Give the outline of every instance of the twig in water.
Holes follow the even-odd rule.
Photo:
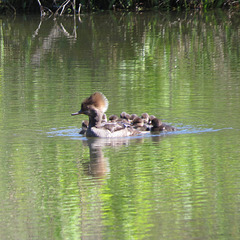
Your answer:
[[[41,18],[42,17],[46,15],[46,14],[44,10],[46,10],[50,12],[50,15],[54,14],[53,13],[49,8],[42,6],[41,2],[39,1],[41,0],[37,0],[40,7]]]
[[[81,7],[82,6],[80,2],[79,4],[78,13],[78,15],[80,15]]]
[[[61,17],[64,11],[66,6],[67,6],[70,1],[71,0],[67,0],[65,4],[63,5],[62,10],[60,14]]]

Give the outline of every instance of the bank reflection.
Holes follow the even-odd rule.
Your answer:
[[[75,43],[77,39],[76,22],[77,22],[76,18],[74,15],[71,22],[70,27],[65,25],[63,22],[58,19],[54,19],[54,21],[51,20],[53,19],[47,19],[41,18],[39,23],[38,26],[34,32],[31,38],[35,41],[40,41],[40,43],[33,53],[31,59],[31,63],[34,64],[40,64],[40,63],[44,56],[52,51],[57,40],[61,38],[65,38],[69,40],[70,44],[71,45]],[[42,36],[42,31],[47,32],[48,32],[47,37],[46,35],[43,39]],[[81,22],[81,20],[79,16],[78,21]],[[48,30],[50,27],[50,31]]]

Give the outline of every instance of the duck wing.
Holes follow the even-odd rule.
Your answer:
[[[114,132],[119,131],[126,128],[126,125],[125,124],[117,123],[106,123],[105,125],[104,123],[104,128],[108,130],[113,133]]]

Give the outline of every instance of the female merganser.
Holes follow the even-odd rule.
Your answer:
[[[163,124],[161,120],[157,118],[153,118],[151,122],[152,126],[151,128],[151,132],[169,131],[176,131],[177,129],[175,127],[168,125],[164,123]]]
[[[77,113],[72,113],[72,117],[74,115],[84,114],[88,116],[89,116],[89,124],[86,132],[86,136],[89,137],[104,137],[108,138],[117,137],[123,137],[136,135],[141,133],[128,124],[127,124],[123,122],[116,122],[112,123],[110,122],[104,123],[102,122],[102,118],[104,113],[107,109],[109,104],[107,99],[103,94],[99,92],[96,92],[82,102],[80,111],[76,112]]]

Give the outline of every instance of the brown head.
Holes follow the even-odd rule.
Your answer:
[[[130,116],[130,120],[133,120],[138,117],[137,114],[133,114]]]
[[[120,115],[120,118],[124,119],[127,113],[126,112],[122,112]]]
[[[147,113],[143,113],[141,116],[142,120],[143,118],[144,123],[148,123],[149,121],[149,114]]]
[[[109,121],[114,122],[116,122],[118,120],[118,116],[116,115],[112,115],[109,117]]]
[[[128,113],[124,112],[123,111],[120,115],[120,118],[127,121],[127,123],[130,119],[130,115]]]
[[[162,125],[162,121],[161,120],[157,118],[153,118],[152,121],[153,128],[154,127],[160,127]]]
[[[154,118],[157,118],[153,115],[150,115],[149,119],[150,123]]]
[[[100,113],[104,113],[107,110],[108,106],[108,101],[106,97],[100,92],[95,92],[95,93],[91,95],[91,96],[87,98],[82,102],[80,111],[71,114],[73,117],[73,115],[84,114],[90,116],[92,113],[92,111],[97,111],[95,110],[102,112]]]
[[[137,127],[142,127],[144,122],[143,123],[143,119],[139,117],[136,117],[132,122],[133,125]]]
[[[88,120],[84,120],[83,122],[82,120],[82,128],[87,128],[89,124],[89,121]]]

